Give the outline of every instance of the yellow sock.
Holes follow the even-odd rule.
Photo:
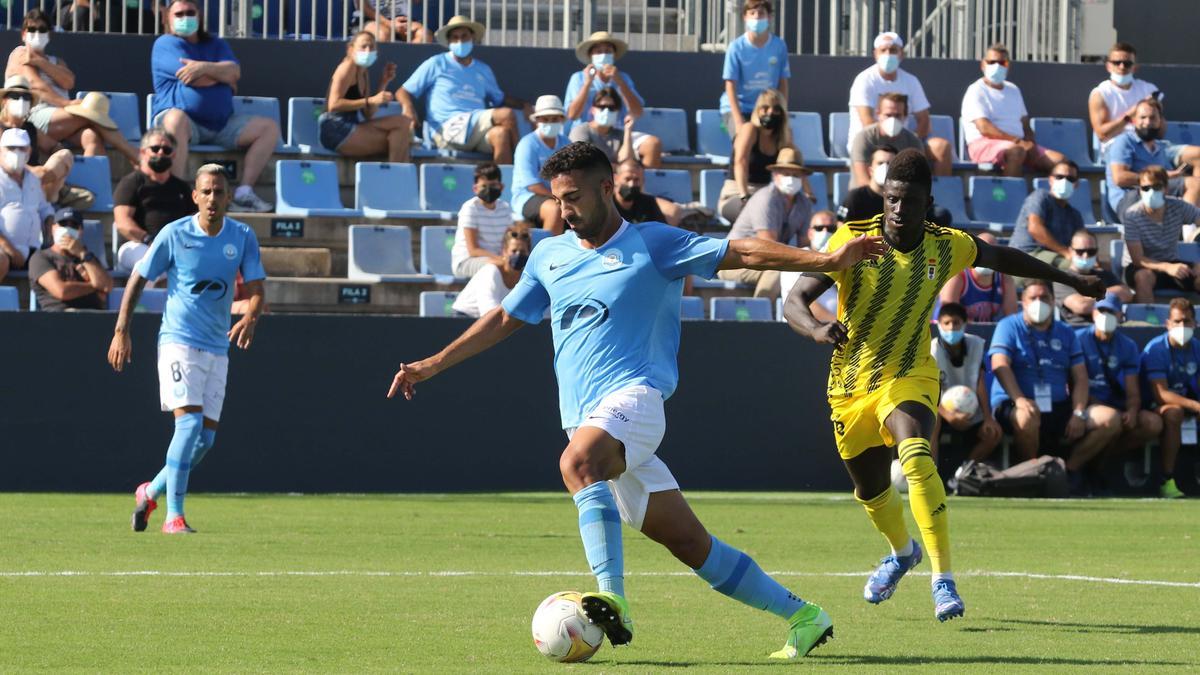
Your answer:
[[[933,573],[938,574],[951,572],[948,513],[945,501],[946,496],[943,484],[931,455],[929,441],[922,438],[910,438],[901,442],[898,447],[900,461],[909,486],[910,507],[921,532],[922,539],[930,559]]]
[[[868,500],[864,500],[856,495],[856,499],[862,504],[867,513],[869,518],[876,528],[888,541],[893,551],[900,551],[910,543],[910,537],[903,518],[903,503],[894,486],[889,485],[886,491],[875,497]]]

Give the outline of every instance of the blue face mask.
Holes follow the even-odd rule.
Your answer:
[[[507,263],[509,267],[515,270],[523,270],[525,267],[529,257],[527,253],[521,252],[516,253],[512,253],[507,256]]]
[[[877,59],[877,65],[884,73],[891,74],[897,70],[900,60],[899,56],[896,54],[886,53],[880,55]]]
[[[592,65],[597,68],[613,65],[616,56],[612,53],[605,53],[603,54],[593,54],[591,57]]]
[[[199,25],[198,17],[190,16],[185,16],[181,17],[175,17],[172,24],[173,30],[176,35],[183,37],[188,37],[194,34],[198,31]]]
[[[939,335],[943,341],[950,345],[956,345],[961,342],[965,334],[965,330],[948,330],[938,327]]]
[[[451,42],[449,48],[450,52],[456,57],[461,58],[465,58],[469,56],[473,49],[473,41],[463,41],[459,42]]]
[[[355,51],[352,56],[357,66],[369,68],[376,62],[378,54],[375,50],[370,50],[368,51]]]
[[[767,30],[769,26],[769,19],[764,18],[760,19],[749,19],[745,21],[746,30],[756,34],[761,34]]]
[[[596,109],[592,117],[599,126],[610,127],[614,125],[616,118],[617,112],[609,109]]]

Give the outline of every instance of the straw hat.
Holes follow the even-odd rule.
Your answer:
[[[118,128],[117,123],[109,116],[110,102],[107,96],[101,92],[92,91],[86,94],[83,99],[71,103],[62,109],[73,115],[82,117],[98,124],[103,127],[114,130]]]
[[[624,56],[628,50],[628,44],[606,31],[599,31],[593,33],[590,37],[577,45],[575,52],[578,60],[582,63],[587,64],[591,64],[590,49],[597,44],[608,43],[614,45],[614,60],[618,60]]]
[[[27,78],[22,75],[14,75],[7,78],[4,82],[4,86],[0,91],[0,98],[2,98],[10,91],[14,91],[28,94],[32,97],[32,101],[31,105],[37,105],[39,101],[39,97],[37,93],[31,90],[30,84]]]
[[[769,171],[780,169],[788,169],[800,172],[803,175],[808,175],[814,173],[811,169],[803,165],[803,160],[802,153],[798,150],[791,147],[784,147],[779,150],[775,163],[771,164],[766,167]]]
[[[486,31],[484,25],[474,21],[463,15],[457,15],[452,18],[436,32],[435,38],[438,43],[444,46],[449,46],[448,33],[455,28],[462,27],[466,27],[470,29],[474,35],[475,41],[481,41]]]
[[[535,120],[544,116],[565,116],[565,112],[563,104],[560,98],[555,95],[542,95],[537,98],[533,115],[531,117]]]

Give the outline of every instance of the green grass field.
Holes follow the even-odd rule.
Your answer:
[[[968,610],[965,619],[939,625],[933,617],[925,562],[888,603],[871,607],[860,598],[865,574],[885,549],[857,504],[840,494],[690,494],[695,510],[715,534],[748,552],[801,596],[825,606],[835,621],[836,638],[801,663],[778,664],[764,660],[786,637],[781,620],[719,596],[656,545],[626,530],[627,587],[638,629],[633,645],[615,650],[606,644],[590,663],[567,666],[547,662],[533,647],[528,624],[536,605],[551,591],[592,588],[575,524],[576,512],[566,495],[364,496],[193,496],[187,508],[199,535],[168,537],[157,532],[162,512],[156,512],[151,531],[137,535],[127,529],[132,497],[108,495],[0,495],[0,671],[177,672],[626,672],[729,672],[773,667],[883,673],[935,666],[944,671],[1200,670],[1200,501],[1046,501],[955,499],[950,503],[957,577]]]

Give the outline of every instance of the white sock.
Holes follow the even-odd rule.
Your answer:
[[[900,557],[906,557],[912,555],[914,550],[913,544],[913,540],[910,538],[906,545],[899,550],[893,550],[893,555]]]
[[[234,198],[239,199],[243,198],[246,194],[253,194],[253,188],[248,185],[240,185],[237,189],[236,187]]]
[[[944,572],[942,573],[936,573],[932,574],[931,583],[935,585],[939,580],[954,581],[953,573],[949,572]]]

